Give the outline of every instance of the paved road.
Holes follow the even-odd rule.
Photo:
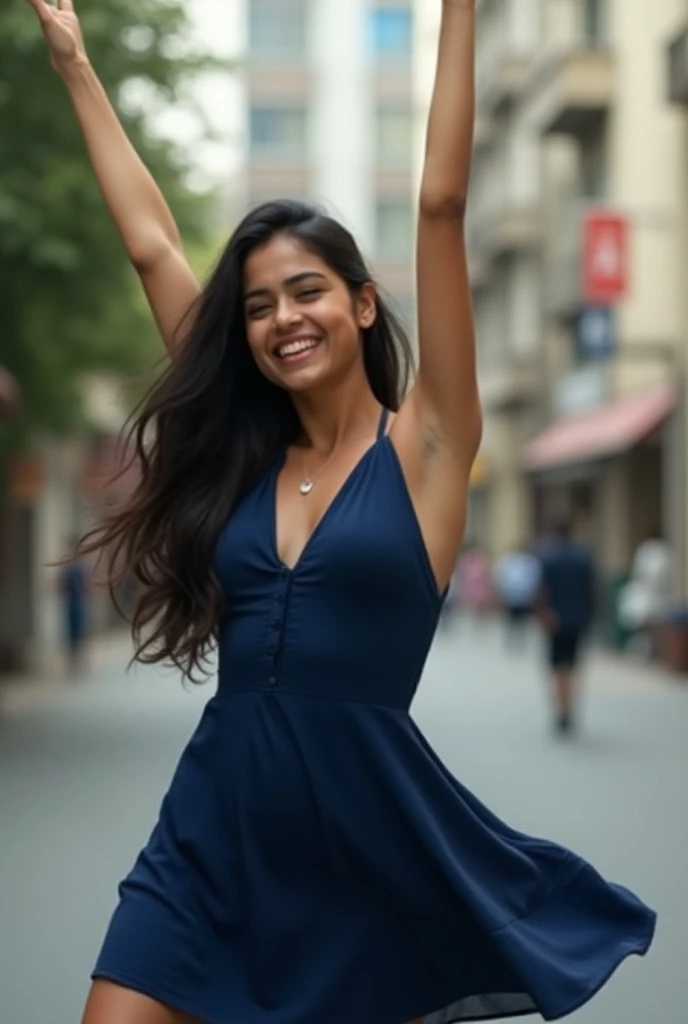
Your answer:
[[[572,1018],[581,1024],[686,1024],[688,1003],[686,923],[688,918],[688,687],[649,677],[645,670],[597,660],[589,665],[582,735],[564,744],[551,736],[535,644],[526,651],[507,655],[497,628],[463,628],[437,640],[413,714],[452,770],[499,814],[518,828],[557,839],[590,858],[603,873],[637,889],[662,915],[655,946],[646,961],[629,960],[595,1001]],[[0,722],[0,1024],[77,1024],[85,993],[88,974],[116,896],[116,883],[146,838],[171,771],[210,691],[185,693],[172,676],[140,668],[125,676],[123,651],[89,679],[68,687],[5,695]]]

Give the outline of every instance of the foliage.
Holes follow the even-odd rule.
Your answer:
[[[131,372],[148,363],[160,344],[115,230],[111,224],[89,166],[81,136],[64,87],[52,69],[36,18],[26,4],[12,0],[0,10],[0,355],[0,361],[17,377],[23,393],[22,429],[4,428],[5,444],[32,429],[67,431],[79,424],[78,384],[82,373],[95,368]],[[158,102],[181,102],[193,73],[212,65],[205,54],[189,54],[182,44],[189,28],[183,0],[79,0],[78,9],[89,55],[133,142],[169,200],[184,238],[201,245],[208,216],[207,198],[194,193],[185,185],[193,154],[185,154],[151,132],[149,110]],[[132,83],[150,102],[136,105],[131,102]]]

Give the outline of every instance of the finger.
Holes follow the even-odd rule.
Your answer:
[[[26,0],[29,4],[36,12],[40,20],[43,21],[49,16],[49,8],[45,1],[46,0]]]
[[[72,0],[58,0],[58,9],[62,11],[74,12],[74,6]]]

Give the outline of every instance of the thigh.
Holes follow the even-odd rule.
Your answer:
[[[99,979],[93,983],[81,1024],[202,1024],[204,1023],[153,1000],[139,993],[104,980]]]

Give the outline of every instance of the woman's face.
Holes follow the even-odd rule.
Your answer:
[[[344,281],[318,257],[303,247],[299,241],[287,235],[276,235],[269,242],[253,251],[246,261],[244,274],[245,318],[249,346],[261,372],[276,384],[290,391],[304,391],[342,379],[357,365],[362,366],[361,331],[374,323],[376,311],[375,291],[372,284],[364,286],[359,296],[353,299]]]

